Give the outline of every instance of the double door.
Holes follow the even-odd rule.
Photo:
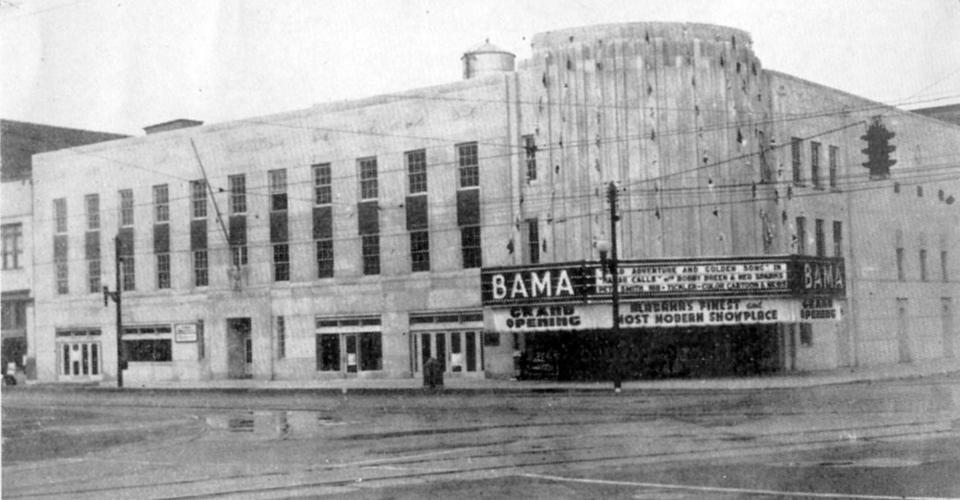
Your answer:
[[[57,344],[59,363],[59,378],[66,381],[75,380],[81,380],[100,379],[102,358],[101,343],[97,341],[74,341],[70,342],[61,342]]]
[[[412,351],[415,355],[413,361],[415,373],[422,373],[424,364],[432,357],[437,360],[445,373],[482,374],[483,370],[482,349],[480,331],[442,331],[414,332],[412,336]]]

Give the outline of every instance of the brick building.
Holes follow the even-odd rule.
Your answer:
[[[418,377],[426,358],[435,357],[451,377],[543,377],[593,379],[609,377],[608,359],[620,351],[629,376],[699,376],[782,372],[951,357],[956,353],[957,264],[960,127],[883,105],[761,67],[745,31],[694,24],[638,23],[561,30],[534,36],[532,57],[515,67],[512,55],[486,43],[464,54],[464,81],[211,126],[166,124],[148,135],[36,156],[35,243],[38,322],[31,348],[41,380],[111,380],[117,375],[115,306],[104,307],[102,285],[115,283],[114,256],[121,255],[122,342],[130,385],[165,380],[234,378]],[[611,240],[606,188],[615,182],[620,216],[617,229],[625,312],[659,318],[643,325],[623,325],[626,336],[611,343],[611,279],[599,262],[598,243]],[[893,168],[867,170],[863,150],[871,126],[894,134]],[[542,321],[515,321],[542,314]]]

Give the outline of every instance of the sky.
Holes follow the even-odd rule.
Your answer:
[[[960,103],[960,0],[689,0],[546,0],[355,0],[0,0],[0,118],[136,135],[146,126],[183,117],[216,123],[306,108],[318,103],[358,98],[441,84],[462,79],[462,52],[487,40],[526,59],[530,56],[530,39],[538,32],[593,24],[654,21],[711,23],[744,29],[752,35],[753,47],[763,66],[878,101],[907,108]]]

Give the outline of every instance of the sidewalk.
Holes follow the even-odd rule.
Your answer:
[[[623,391],[724,391],[795,388],[920,377],[951,373],[960,373],[960,360],[946,360],[940,359],[908,364],[888,365],[780,375],[737,378],[681,379],[627,381],[623,383]],[[420,378],[392,379],[351,378],[328,380],[265,380],[241,379],[162,382],[124,387],[128,389],[177,389],[290,390],[364,391],[419,390],[424,386]],[[541,392],[584,391],[612,391],[612,382],[566,382],[452,378],[446,377],[444,386],[446,390],[469,391]],[[105,383],[100,387],[110,387]]]

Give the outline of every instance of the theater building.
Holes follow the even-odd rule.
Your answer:
[[[149,129],[147,135],[35,156],[36,339],[30,347],[41,381],[115,380],[119,337],[127,384],[230,378],[297,379],[419,377],[425,360],[437,357],[449,377],[608,378],[610,353],[621,355],[631,377],[751,375],[952,358],[957,352],[958,261],[960,126],[870,101],[762,67],[747,32],[699,24],[637,23],[560,30],[534,36],[531,57],[515,65],[513,55],[486,43],[463,54],[464,81],[222,124],[176,121]],[[619,272],[615,280],[600,261],[599,245],[611,241],[607,185],[616,183]],[[104,305],[103,284],[113,290],[122,289],[121,328],[117,331],[114,302]],[[613,282],[619,283],[620,339],[612,336]]]

